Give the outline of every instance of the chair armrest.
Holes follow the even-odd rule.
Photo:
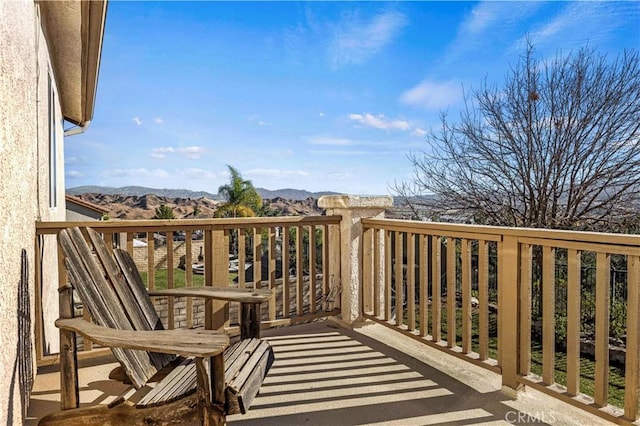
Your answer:
[[[272,296],[272,292],[267,289],[233,288],[231,287],[226,288],[206,287],[186,287],[182,288],[159,290],[153,290],[148,292],[150,296],[186,296],[206,298],[244,303],[261,303],[269,301]]]
[[[211,330],[176,329],[172,330],[141,331],[121,330],[100,326],[79,318],[57,319],[54,324],[59,328],[78,333],[103,346],[124,348],[179,355],[187,357],[191,356],[198,357],[209,357],[221,354],[229,344],[229,337],[224,333]]]

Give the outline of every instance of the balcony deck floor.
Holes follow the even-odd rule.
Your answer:
[[[228,416],[230,425],[390,425],[435,424],[442,425],[505,424],[602,425],[610,423],[531,389],[519,394],[515,401],[502,394],[499,375],[428,347],[378,324],[370,324],[351,330],[338,327],[330,321],[266,330],[263,336],[269,339],[276,353],[276,360],[248,414]],[[106,403],[124,390],[126,386],[107,379],[108,373],[117,365],[110,356],[90,363],[84,362],[80,372],[81,402],[89,404]],[[52,368],[37,375],[26,424],[35,424],[43,414],[59,409],[59,374]]]

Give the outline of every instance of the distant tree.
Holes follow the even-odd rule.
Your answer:
[[[155,214],[153,218],[154,219],[175,219],[175,216],[173,210],[168,206],[164,204],[162,204],[155,210]]]
[[[261,205],[257,210],[256,212],[256,216],[263,217],[269,217],[282,216],[282,214],[279,210],[273,209],[269,203],[269,201],[264,201]]]
[[[244,180],[238,170],[231,166],[227,165],[230,175],[230,183],[220,186],[217,193],[224,199],[224,203],[219,206],[215,213],[215,217],[251,217],[256,216],[256,212],[262,207],[262,200],[257,191],[250,180]]]
[[[197,203],[194,207],[193,212],[193,216],[194,218],[198,216],[200,214],[201,210],[198,204]]]
[[[408,181],[396,184],[394,189],[416,213],[430,194],[432,212],[455,212],[455,216],[473,218],[480,223],[524,227],[626,231],[637,228],[640,193],[640,69],[638,51],[627,51],[612,60],[586,48],[550,60],[535,59],[533,45],[529,43],[519,63],[509,71],[501,88],[483,82],[478,90],[471,90],[466,97],[466,107],[460,114],[459,122],[450,122],[444,112],[441,117],[441,130],[429,133],[427,150],[409,155],[415,175]]]

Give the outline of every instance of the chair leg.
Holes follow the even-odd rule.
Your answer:
[[[225,385],[224,380],[224,362],[223,353],[210,358],[210,376],[208,376],[204,363],[204,358],[195,358],[197,376],[198,410],[200,413],[200,421],[203,426],[207,426],[222,425],[226,423],[226,419],[224,389]]]
[[[259,303],[241,303],[241,316],[240,323],[241,339],[258,338],[260,337],[261,319],[260,310],[261,312],[261,307]]]

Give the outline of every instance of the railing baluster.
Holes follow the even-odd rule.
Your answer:
[[[367,314],[371,313],[373,304],[375,303],[373,293],[374,282],[372,274],[373,264],[372,266],[373,258],[373,237],[375,230],[371,228],[367,228],[363,230],[362,244],[363,250],[362,288],[362,301],[363,313]]]
[[[478,253],[478,287],[479,313],[478,317],[479,337],[479,359],[484,361],[488,359],[489,327],[489,308],[488,285],[489,274],[488,263],[488,242],[480,239]]]
[[[329,232],[329,225],[322,225],[322,266],[323,294],[328,295],[330,291],[330,274],[329,261],[330,257]]]
[[[595,366],[594,401],[596,406],[603,407],[607,405],[608,401],[609,353],[609,327],[610,305],[610,255],[607,253],[598,252],[596,256],[596,321]]]
[[[403,234],[396,231],[395,234],[395,254],[394,258],[395,276],[395,303],[396,325],[399,326],[403,325],[404,321],[403,320],[404,288],[403,271],[404,267],[403,262],[403,252],[402,248],[403,240]]]
[[[315,242],[315,231],[316,229],[314,225],[310,225],[309,228],[308,260],[309,264],[309,291],[310,295],[309,299],[310,303],[310,313],[316,313],[317,309],[317,300],[316,265],[316,259],[317,255],[316,252],[317,248]]]
[[[173,232],[169,230],[166,234],[166,263],[167,277],[166,288],[171,289],[175,287],[174,282],[174,271],[173,267],[174,255]],[[167,322],[169,329],[175,329],[175,301],[173,297],[167,297],[167,307],[168,311]]]
[[[407,291],[406,295],[407,301],[407,314],[408,330],[412,331],[416,329],[415,309],[415,243],[416,241],[414,233],[408,233],[404,236],[406,237],[407,251],[407,280],[406,278]]]
[[[373,275],[372,279],[373,291],[373,312],[375,317],[379,318],[381,314],[381,290],[384,283],[381,279],[381,245],[382,231],[377,229],[373,230]]]
[[[103,240],[104,240],[107,247],[112,248],[113,248],[113,239],[114,241],[113,235],[114,237],[113,233],[103,233]]]
[[[193,264],[192,249],[193,245],[192,242],[193,234],[191,230],[187,230],[185,233],[185,258],[184,262],[185,270],[185,287],[193,287]],[[186,328],[193,328],[193,297],[186,297],[185,309],[186,319]]]
[[[290,305],[291,295],[289,278],[290,260],[289,246],[290,230],[289,226],[282,226],[282,283],[283,289],[282,294],[283,302],[283,318],[290,318]]]
[[[462,270],[462,286],[461,290],[462,294],[462,351],[465,355],[471,353],[472,349],[472,342],[471,338],[472,334],[472,323],[471,298],[471,241],[465,238],[466,239],[461,239],[461,252],[462,260],[461,264]]]
[[[441,238],[437,236],[431,236],[433,253],[432,258],[432,340],[435,342],[441,342],[441,254],[442,250],[441,245]]]
[[[428,241],[428,236],[421,234],[418,236],[419,254],[419,267],[420,275],[419,279],[420,285],[419,312],[420,329],[419,334],[421,337],[425,337],[428,333],[428,284],[429,275],[428,262],[428,249],[427,245]]]
[[[385,253],[385,286],[384,309],[384,321],[390,321],[392,316],[392,252],[391,235],[391,231],[385,231],[385,239],[384,243]]]
[[[154,236],[156,231],[152,231],[147,233],[147,288],[150,290],[155,290],[155,240]]]
[[[632,349],[626,351],[625,366],[625,391],[624,414],[627,419],[634,421],[638,419],[638,399],[639,395],[640,355],[638,349],[640,342],[640,256],[630,254],[627,258],[627,268],[628,272],[627,279],[627,342],[626,340],[627,347]]]
[[[296,228],[296,299],[297,303],[296,308],[296,316],[302,316],[304,312],[304,292],[303,255],[304,246],[303,241],[303,231],[304,229],[301,225]]]
[[[518,370],[519,375],[527,376],[530,372],[531,360],[531,332],[532,322],[531,318],[532,312],[531,308],[532,290],[532,246],[528,244],[520,244],[520,287],[519,294],[520,326],[520,352]]]
[[[257,228],[253,228],[253,287],[257,289],[261,288],[262,276],[262,238],[261,229],[256,227]]]
[[[542,348],[543,356],[542,377],[543,383],[550,385],[555,382],[555,248],[543,245],[542,249],[543,263],[542,280],[541,284],[542,292]]]
[[[246,229],[240,228],[236,230],[238,237],[238,288],[245,288],[246,286],[245,282],[246,276]]]
[[[126,235],[126,249],[133,257],[134,243],[133,245],[134,236],[132,232],[127,232]]]
[[[268,288],[272,291],[275,296],[270,299],[268,310],[269,320],[274,320],[276,317],[276,301],[277,297],[276,280],[276,229],[273,227],[268,228]]]
[[[447,244],[446,248],[447,252],[446,257],[446,280],[447,294],[446,298],[447,310],[447,347],[452,348],[456,346],[456,306],[457,302],[456,287],[456,244],[455,239],[451,237],[446,237]]]
[[[567,250],[567,333],[566,341],[567,351],[567,391],[569,395],[574,396],[578,395],[580,388],[580,307],[581,300],[580,287],[580,252],[574,249]]]

